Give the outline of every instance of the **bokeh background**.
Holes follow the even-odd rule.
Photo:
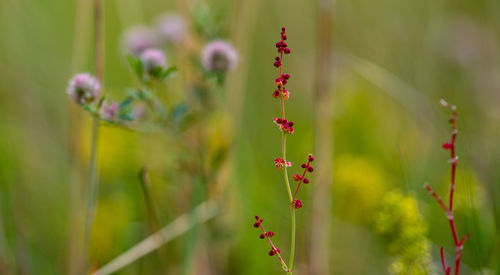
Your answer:
[[[217,196],[225,205],[218,216],[122,269],[115,274],[280,274],[278,261],[266,255],[269,249],[252,225],[256,213],[265,219],[265,225],[276,233],[274,239],[288,260],[289,224],[287,197],[281,175],[273,166],[273,159],[280,155],[281,138],[270,118],[279,114],[279,102],[271,97],[277,72],[272,64],[281,26],[285,25],[292,54],[285,60],[285,71],[291,75],[287,116],[296,123],[294,134],[288,140],[288,157],[293,164],[292,175],[309,152],[317,154],[315,175],[300,193],[304,207],[297,212],[298,228],[295,274],[385,274],[412,265],[415,270],[395,274],[440,274],[439,247],[443,245],[451,263],[454,248],[445,215],[422,186],[428,181],[441,196],[447,197],[449,177],[448,153],[440,147],[450,137],[449,112],[438,105],[442,97],[459,107],[457,154],[459,158],[455,204],[458,233],[472,232],[465,246],[462,274],[500,274],[500,16],[500,2],[493,0],[405,0],[295,1],[233,0],[103,0],[105,32],[104,91],[119,98],[134,81],[120,48],[120,36],[126,28],[139,24],[151,25],[159,14],[172,11],[186,17],[195,36],[195,22],[200,10],[210,13],[219,35],[233,43],[241,56],[237,69],[226,76],[225,90],[229,99],[223,107],[225,116],[211,128],[210,145],[226,143],[229,151],[216,181],[221,184]],[[0,274],[76,274],[83,255],[83,220],[91,130],[89,116],[67,99],[65,92],[68,79],[77,72],[94,70],[92,0],[1,0],[0,9]],[[90,259],[93,269],[103,265],[154,232],[149,225],[147,209],[139,180],[140,169],[146,165],[151,173],[152,199],[161,225],[165,225],[197,203],[189,173],[182,175],[175,165],[182,158],[196,158],[162,135],[136,133],[102,124],[99,143],[100,188],[90,247]],[[190,61],[172,49],[166,53],[170,63],[180,68],[177,76],[165,85],[177,94],[183,94],[184,68]]]

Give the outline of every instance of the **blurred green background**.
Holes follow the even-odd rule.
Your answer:
[[[292,54],[285,59],[285,71],[292,76],[288,86],[292,97],[287,103],[287,116],[296,123],[295,132],[288,140],[288,158],[294,165],[290,172],[292,176],[307,154],[324,151],[322,146],[333,145],[331,166],[315,172],[333,179],[327,182],[321,221],[330,225],[321,251],[315,251],[311,241],[317,220],[313,210],[315,177],[300,193],[304,207],[297,212],[298,228],[295,274],[316,274],[310,260],[315,255],[328,255],[324,262],[331,274],[387,274],[404,265],[423,263],[426,268],[401,274],[440,274],[439,247],[444,245],[448,262],[452,262],[454,246],[445,215],[422,186],[427,181],[442,197],[447,197],[449,177],[448,153],[440,145],[450,138],[449,112],[438,105],[441,97],[457,105],[459,113],[457,153],[459,157],[455,203],[457,227],[460,234],[472,233],[465,245],[462,274],[500,274],[500,5],[497,0],[427,0],[333,1],[331,25],[333,69],[326,74],[330,82],[328,107],[324,117],[319,113],[314,91],[318,73],[317,37],[321,7],[314,1],[208,0],[204,3],[213,14],[220,33],[238,49],[240,58],[237,70],[228,74],[225,89],[230,98],[225,126],[214,127],[210,142],[217,145],[219,132],[229,136],[230,152],[220,178],[225,207],[215,219],[170,242],[159,252],[154,252],[121,269],[117,274],[280,274],[280,266],[276,259],[267,256],[268,247],[251,224],[256,213],[264,218],[266,227],[276,233],[274,240],[287,260],[290,234],[287,197],[281,175],[273,166],[273,159],[280,155],[281,138],[270,117],[279,115],[279,103],[271,97],[277,72],[272,64],[281,26],[285,26]],[[90,143],[90,117],[66,98],[66,84],[73,74],[83,71],[93,72],[93,37],[92,0],[1,0],[0,10],[0,274],[78,274],[76,267],[82,258],[84,203]],[[152,199],[158,210],[160,223],[164,226],[195,204],[187,198],[193,186],[172,168],[179,158],[195,157],[176,149],[176,144],[160,135],[147,135],[102,125],[99,142],[100,189],[90,248],[90,259],[94,268],[105,264],[152,233],[138,175],[142,165],[150,168],[152,180]],[[150,24],[163,12],[178,12],[192,24],[198,0],[103,0],[105,32],[104,91],[119,98],[124,88],[135,83],[120,48],[120,36],[125,29],[136,24]],[[183,70],[189,60],[166,52],[170,63],[179,67],[178,77],[166,86],[182,94]],[[322,126],[334,131],[327,144],[315,142]]]

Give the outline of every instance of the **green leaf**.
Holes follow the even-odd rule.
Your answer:
[[[141,95],[141,91],[139,89],[135,88],[127,88],[126,87],[125,92],[128,96],[129,97],[131,97],[135,99],[139,99],[141,98],[140,93]]]
[[[100,109],[103,103],[106,98],[106,95],[103,95],[100,99],[97,105],[97,110],[101,110]]]
[[[138,78],[139,79],[142,81],[143,77],[143,68],[141,60],[137,57],[129,54],[128,56],[127,54],[127,59],[131,67]]]
[[[121,120],[130,121],[134,119],[134,110],[130,110],[126,112],[124,112],[119,114],[119,117]]]
[[[163,71],[160,77],[161,80],[166,79],[170,77],[173,77],[177,71],[177,67],[175,66],[171,66],[171,67]]]
[[[160,79],[163,71],[163,68],[161,66],[157,66],[159,67],[154,68],[152,72],[151,73],[152,76],[157,79]]]
[[[134,98],[132,97],[127,97],[126,99],[121,102],[119,106],[119,110],[122,110],[128,106],[133,102]]]
[[[180,103],[174,107],[170,115],[172,120],[174,121],[178,121],[180,120],[186,115],[187,111],[187,107],[185,103]]]
[[[92,106],[87,104],[83,104],[82,107],[85,111],[93,112],[91,111],[93,111]]]

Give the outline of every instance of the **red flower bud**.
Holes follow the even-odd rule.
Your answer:
[[[452,149],[453,145],[449,142],[444,143],[442,144],[442,148],[447,149],[445,150],[449,150]]]
[[[308,167],[308,172],[312,173],[314,170],[315,169],[311,166]]]
[[[309,153],[308,158],[309,162],[313,162],[314,160],[314,158],[311,153],[310,155]]]
[[[260,239],[264,239],[265,237],[266,236],[262,233],[261,235],[260,233]]]
[[[288,90],[284,90],[283,92],[283,96],[285,100],[288,100],[290,96],[290,94]]]
[[[293,206],[295,209],[299,209],[303,206],[302,205],[301,201],[296,199],[296,200],[293,201]]]
[[[309,183],[309,180],[306,178],[304,178],[303,181],[306,185],[307,184]]]

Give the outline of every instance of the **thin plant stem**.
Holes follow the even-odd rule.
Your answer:
[[[296,227],[295,214],[296,210],[294,206],[292,206],[291,209],[292,231],[291,229],[291,249],[289,263],[289,268],[288,273],[292,274],[293,270],[292,272],[294,258],[295,250],[295,243]]]
[[[143,167],[140,172],[140,180],[141,186],[143,193],[146,206],[149,220],[151,228],[154,231],[158,230],[160,224],[158,216],[152,200],[151,191],[151,182],[149,176],[148,169],[145,167]]]
[[[154,204],[151,189],[151,179],[150,179],[147,167],[143,166],[143,168],[141,169],[139,177],[142,191],[143,191],[144,199],[147,211],[149,223],[151,228],[152,232],[157,232],[160,228],[160,220]],[[168,258],[167,257],[167,251],[163,248],[159,248],[157,252],[157,259],[160,268],[166,272],[166,267],[164,259]]]
[[[185,233],[196,225],[201,224],[215,217],[219,213],[219,208],[215,200],[207,200],[199,205],[190,212],[182,215],[158,231],[137,244],[114,259],[103,267],[92,273],[92,275],[105,275],[114,273],[150,253],[154,251],[175,238]]]
[[[443,149],[450,150],[451,178],[449,197],[449,205],[447,206],[443,201],[429,185],[425,183],[425,187],[439,205],[444,210],[449,222],[455,247],[455,267],[454,274],[459,275],[463,246],[469,236],[469,232],[461,239],[459,239],[455,223],[453,211],[453,197],[455,188],[456,168],[458,160],[455,151],[457,131],[457,113],[456,106],[452,105],[450,106],[446,101],[442,100],[441,103],[444,107],[449,107],[452,112],[452,116],[450,120],[452,127],[452,133],[451,140],[443,144]],[[441,259],[444,273],[447,275],[451,274],[451,266],[447,266],[445,261],[443,249],[441,246]]]
[[[332,197],[333,175],[332,171],[334,151],[333,118],[333,92],[332,85],[335,78],[333,59],[334,49],[333,45],[335,0],[316,0],[316,32],[314,74],[313,88],[314,96],[314,137],[315,155],[319,161],[312,192],[313,197],[310,223],[309,270],[310,275],[330,274],[331,237],[332,215]]]
[[[287,271],[289,270],[281,255],[281,254],[280,250],[276,248],[276,247],[272,241],[270,236],[265,233],[268,231],[266,231],[261,222],[258,223],[266,238],[271,246],[272,250],[273,251],[277,254],[283,269]]]
[[[283,171],[283,173],[287,189],[290,202],[291,203],[293,202],[293,198],[291,189],[288,176],[287,169],[286,165],[285,164]],[[286,162],[286,134],[287,133],[283,132],[282,140],[282,144],[283,158]]]
[[[84,252],[87,258],[89,258],[90,236],[97,198],[98,188],[97,152],[99,129],[99,117],[92,117],[92,134],[90,158],[89,171],[89,175],[88,198],[87,203],[85,228],[84,245]],[[103,29],[102,6],[102,0],[94,0],[94,19],[95,51],[95,69],[97,78],[102,84],[103,74],[103,53],[104,49],[103,40]]]
[[[296,231],[295,212],[295,208],[293,205],[293,198],[288,176],[286,161],[286,134],[283,130],[282,137],[282,151],[283,159],[285,162],[283,172],[286,185],[290,202],[291,208],[291,246],[289,263],[287,273],[292,274],[293,262],[294,258],[295,246],[295,235]],[[281,111],[282,119],[286,119],[285,112],[285,106],[284,102],[285,100],[283,96],[281,98]],[[279,73],[281,78],[283,74],[282,70],[283,60],[283,52],[280,52],[280,60]],[[283,85],[279,88],[282,92],[284,90]]]
[[[85,231],[84,248],[84,252],[87,256],[89,251],[90,236],[91,230],[95,209],[95,203],[97,195],[98,187],[97,155],[97,151],[99,130],[99,119],[93,116],[92,121],[92,132],[91,147],[89,169],[89,176],[88,195],[86,213]]]
[[[283,171],[285,181],[288,192],[291,208],[291,244],[290,257],[288,267],[290,268],[286,271],[292,275],[293,259],[294,261],[295,243],[296,224],[295,219],[295,207],[291,204],[293,204],[293,198],[288,176],[287,169],[286,165],[285,164]],[[286,162],[286,134],[287,133],[283,132],[282,145],[283,154],[283,158]],[[284,117],[284,104],[282,104],[282,105],[283,119]],[[283,103],[283,98],[282,101]]]

